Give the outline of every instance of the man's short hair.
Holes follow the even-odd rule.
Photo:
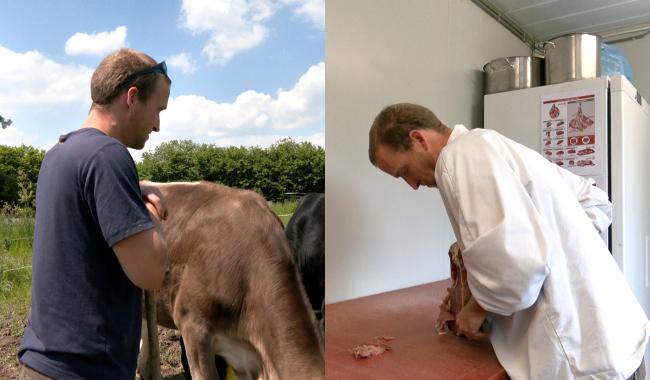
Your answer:
[[[155,92],[158,76],[155,72],[139,76],[132,81],[129,86],[124,86],[124,83],[130,75],[140,70],[156,65],[156,61],[151,57],[144,53],[133,49],[122,48],[104,58],[99,64],[92,75],[91,82],[91,98],[93,102],[93,107],[99,106],[100,107],[110,105],[118,95],[130,87],[134,87],[138,88],[138,97],[141,101],[145,101]],[[168,83],[172,83],[170,79],[166,77]]]
[[[398,103],[386,107],[376,116],[369,132],[369,157],[372,164],[376,166],[376,151],[380,145],[384,145],[396,151],[410,149],[412,144],[409,134],[411,130],[418,129],[433,129],[440,132],[446,128],[432,111],[425,107],[410,103]]]

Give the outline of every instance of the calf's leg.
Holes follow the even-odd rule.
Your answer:
[[[190,380],[192,379],[186,352],[184,342],[181,336],[180,341],[181,353],[181,362],[184,372],[185,380]],[[220,379],[225,379],[227,375],[228,364],[222,356],[215,356],[215,362],[218,374]]]
[[[181,334],[183,338],[189,366],[191,374],[192,380],[218,380],[219,376],[215,366],[214,355],[215,351],[212,342],[212,338],[208,330],[195,322],[189,321],[185,321],[180,327]]]

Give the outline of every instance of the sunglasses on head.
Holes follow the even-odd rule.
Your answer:
[[[161,61],[161,62],[151,67],[142,69],[135,72],[127,77],[122,83],[119,87],[128,87],[134,82],[137,77],[148,74],[153,73],[164,74],[168,79],[167,71],[167,67],[165,61]]]

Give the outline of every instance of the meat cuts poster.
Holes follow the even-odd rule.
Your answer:
[[[599,138],[604,130],[604,120],[598,120],[596,109],[602,105],[601,100],[597,93],[564,93],[541,96],[541,154],[551,161],[579,175],[597,175],[603,172],[602,158],[605,152],[600,150],[606,149],[604,139]]]

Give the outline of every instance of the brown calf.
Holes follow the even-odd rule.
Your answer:
[[[158,325],[170,328],[178,328],[185,342],[192,379],[217,379],[214,358],[215,354],[223,356],[241,379],[324,379],[324,359],[313,316],[300,281],[281,223],[262,197],[253,192],[204,182],[157,184],[163,194],[169,217],[162,223],[169,251],[170,271],[162,288],[156,291]]]

